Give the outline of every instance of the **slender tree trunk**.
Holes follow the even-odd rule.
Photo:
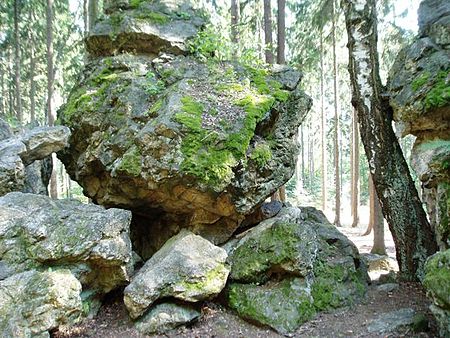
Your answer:
[[[437,250],[434,232],[428,221],[401,150],[397,139],[392,128],[392,110],[389,104],[380,80],[377,47],[376,0],[344,0],[349,52],[349,69],[353,93],[352,103],[358,112],[361,136],[377,193],[380,198],[384,216],[387,220],[396,245],[396,254],[399,265],[401,278],[405,280],[420,280],[424,273],[424,265],[427,258]]]
[[[375,189],[373,184],[373,180],[371,179],[372,188],[373,194],[373,200],[372,225],[374,233],[374,240],[372,249],[371,253],[382,255],[386,255],[386,250],[384,238],[384,219],[380,203]]]
[[[87,36],[88,28],[89,30],[88,23],[88,0],[83,0],[83,20],[84,26],[83,28],[84,34],[83,34],[85,38]]]
[[[277,27],[277,63],[280,64],[285,64],[285,42],[286,38],[285,33],[285,12],[286,0],[278,0],[278,4]]]
[[[15,106],[13,82],[14,81],[8,81],[8,100],[9,102],[8,107],[9,115],[11,118],[14,114],[14,104]],[[13,52],[10,48],[8,51],[8,66],[9,78],[11,79],[14,77],[13,72],[13,67],[12,56]]]
[[[47,26],[47,121],[49,126],[53,126],[55,121],[52,104],[53,94],[53,82],[54,78],[53,57],[53,0],[47,0],[46,16]],[[53,156],[53,167],[51,176],[50,181],[50,195],[53,199],[58,197],[57,184],[56,159],[56,156]]]
[[[96,20],[98,16],[98,0],[89,0],[88,7],[88,16],[89,30],[90,32],[93,28],[95,24]]]
[[[35,125],[36,119],[35,113],[36,109],[36,83],[35,79],[36,67],[36,59],[35,55],[36,45],[34,36],[34,32],[29,28],[30,50],[30,121],[33,126]],[[34,11],[32,7],[30,10],[30,23],[34,22],[35,18],[34,15]]]
[[[338,89],[338,78],[337,66],[336,43],[336,16],[335,0],[332,0],[332,33],[333,67],[333,73],[334,79],[333,83],[334,89],[334,137],[334,155],[335,177],[335,217],[334,224],[339,227],[341,224],[340,210],[341,206],[340,193],[341,195],[340,165],[339,142],[339,119],[338,96],[339,98]]]
[[[304,139],[304,133],[303,122],[300,126],[300,130],[301,146],[301,173],[302,181],[306,186],[305,177],[305,153],[304,148],[305,144]]]
[[[359,206],[359,160],[360,157],[359,150],[359,136],[358,127],[357,114],[354,110],[352,121],[352,134],[353,138],[352,143],[352,198],[351,205],[352,203],[352,210],[353,220],[352,227],[357,227],[359,224],[359,214],[358,210]]]
[[[240,10],[240,5],[239,0],[231,0],[231,41],[233,42],[236,52],[236,56],[240,55],[239,54],[239,32]]]
[[[20,46],[19,21],[19,15],[20,17],[19,8],[19,0],[14,0],[14,41],[15,73],[14,77],[15,89],[14,96],[15,94],[15,111],[17,119],[20,125],[24,124],[23,123],[22,106],[21,93],[21,82],[20,73],[21,69]]]
[[[274,62],[274,55],[272,51],[273,45],[272,33],[271,6],[270,0],[264,0],[264,21],[265,43],[265,59],[266,63],[271,64],[275,63]]]
[[[0,88],[1,92],[0,97],[0,117],[4,119],[6,118],[6,114],[5,95],[5,77],[6,67],[5,69],[1,63],[0,66]],[[1,51],[0,58],[4,60],[4,55]]]
[[[326,147],[327,143],[326,138],[326,118],[324,106],[324,66],[323,55],[324,51],[323,46],[323,32],[321,29],[320,34],[320,84],[321,106],[321,152],[322,174],[322,210],[325,212],[327,208],[327,159],[326,155],[327,151]]]

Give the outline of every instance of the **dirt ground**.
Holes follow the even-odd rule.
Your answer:
[[[420,284],[408,283],[403,283],[396,289],[390,292],[378,290],[375,282],[369,288],[367,295],[359,304],[320,314],[300,327],[291,337],[371,337],[438,337],[436,330],[436,325],[428,308],[430,304]],[[247,322],[241,319],[228,309],[220,305],[212,303],[205,303],[202,309],[202,318],[189,327],[185,327],[175,330],[168,334],[152,337],[187,337],[191,338],[216,337],[240,337],[244,338],[257,337],[271,338],[276,337],[283,337],[267,327],[260,327]],[[133,325],[121,300],[121,295],[117,294],[104,305],[95,319],[87,320],[71,329],[53,333],[54,338],[96,337],[105,338],[147,337],[134,330]],[[381,333],[369,333],[368,326],[372,320],[381,314],[403,308],[413,308],[416,312],[424,315],[428,320],[428,330],[420,333],[415,333],[410,329],[404,328],[393,332]],[[360,237],[365,227],[355,229],[340,228],[358,247],[361,253],[369,252],[373,240],[371,236]],[[387,232],[386,241],[388,254],[394,258],[395,254],[392,238]]]

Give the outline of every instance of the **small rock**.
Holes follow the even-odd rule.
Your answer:
[[[213,297],[220,293],[224,287],[229,273],[229,268],[225,263],[227,255],[224,249],[215,246],[207,240],[188,231],[184,230],[164,244],[162,248],[148,260],[138,273],[134,276],[130,284],[124,290],[124,301],[131,317],[136,318],[142,315],[149,306],[156,300],[163,297],[173,297],[186,301],[195,302]]]
[[[161,303],[150,309],[149,312],[136,322],[135,326],[137,330],[144,334],[164,333],[185,324],[190,323],[201,316],[201,312],[191,306],[172,303]]]
[[[379,271],[379,270],[392,271],[398,271],[398,265],[396,261],[392,258],[388,256],[381,255],[368,253],[361,254],[361,256],[366,262],[368,267],[368,272]]]
[[[383,284],[379,285],[376,287],[378,291],[389,292],[391,292],[397,289],[398,289],[399,285],[395,283],[385,283],[387,284]]]
[[[368,326],[368,331],[371,333],[384,333],[392,331],[397,329],[403,326],[412,325],[414,322],[416,314],[413,308],[403,308],[398,310],[382,314],[370,322]]]

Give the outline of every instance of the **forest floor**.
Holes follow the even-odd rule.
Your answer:
[[[434,320],[428,308],[430,304],[420,284],[410,283],[400,283],[398,287],[391,291],[383,291],[377,288],[377,284],[375,280],[369,287],[366,297],[358,304],[319,314],[314,318],[303,325],[291,337],[409,337],[438,337]],[[247,338],[259,337],[264,338],[283,337],[267,327],[256,326],[241,319],[226,307],[213,303],[206,303],[202,309],[203,315],[201,319],[189,327],[184,327],[167,334],[152,337],[172,337],[201,338],[205,337],[230,338],[238,337]],[[116,295],[103,305],[95,319],[86,320],[77,326],[67,330],[54,333],[53,338],[97,337],[102,338],[128,338],[147,337],[135,330],[121,299],[121,295]],[[428,328],[425,332],[414,333],[411,328],[405,327],[382,333],[378,332],[373,333],[369,332],[369,326],[374,319],[381,315],[405,308],[411,308],[428,319]],[[360,236],[365,230],[365,225],[358,228],[338,228],[351,239],[357,246],[362,254],[370,251],[373,239],[372,235],[366,236]],[[386,237],[386,245],[389,256],[395,257],[395,250],[391,235],[387,230]],[[378,276],[371,274],[372,280]]]

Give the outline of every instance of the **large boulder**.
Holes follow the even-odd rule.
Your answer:
[[[76,323],[82,314],[82,303],[80,295],[82,287],[78,280],[74,277],[70,271],[64,270],[40,272],[33,270],[16,274],[4,280],[0,280],[0,337],[15,337],[19,338],[38,337],[50,337],[49,331],[57,328],[62,325],[68,325]]]
[[[20,193],[10,193],[0,198],[0,279],[31,269],[43,270],[65,268],[70,269],[83,286],[84,290],[96,294],[103,294],[128,282],[132,267],[131,258],[132,254],[130,241],[128,233],[131,215],[129,211],[113,209],[106,210],[102,207],[91,204],[87,205],[75,200],[53,200],[46,196]]]
[[[224,249],[215,246],[201,237],[184,230],[172,238],[154,255],[144,265],[137,273],[124,291],[124,302],[132,318],[138,318],[159,298],[172,297],[183,301],[194,302],[209,299],[219,294],[225,286],[229,272],[229,268],[225,263],[227,255]]]
[[[423,0],[419,8],[419,34],[412,44],[404,48],[399,54],[391,70],[389,78],[390,103],[393,108],[394,118],[398,132],[402,135],[412,134],[417,137],[413,149],[411,157],[412,166],[422,183],[423,191],[423,199],[426,203],[431,222],[436,231],[438,243],[443,250],[450,247],[449,237],[450,233],[449,223],[450,215],[450,67],[450,6],[447,0]]]
[[[290,207],[282,209],[278,215],[261,223],[225,246],[229,253],[229,262],[231,266],[230,281],[227,291],[228,304],[242,317],[270,326],[282,334],[286,334],[293,331],[319,311],[352,303],[365,292],[368,278],[365,266],[359,255],[356,247],[350,241],[328,222],[322,213],[313,208],[296,208]]]
[[[68,139],[71,131],[66,127],[62,126],[55,127],[41,127],[28,130],[16,135],[7,132],[2,132],[4,139],[0,141],[0,196],[10,192],[17,191],[39,193],[47,194],[46,188],[51,170],[51,159],[48,157],[53,153],[59,151],[68,145]],[[0,126],[3,131],[8,129]]]
[[[427,291],[427,296],[434,302],[430,307],[438,323],[441,336],[446,337],[450,336],[450,249],[439,253],[438,253],[429,258],[425,267],[425,276],[423,284]]]
[[[245,215],[249,214],[293,175],[297,151],[296,138],[298,126],[310,108],[311,101],[297,86],[302,75],[286,66],[261,67],[210,59],[205,62],[191,55],[162,54],[156,59],[154,54],[167,45],[158,40],[143,44],[154,51],[142,49],[132,36],[123,33],[126,40],[135,47],[139,55],[125,54],[113,55],[108,51],[87,48],[97,56],[84,68],[79,82],[58,115],[60,122],[71,129],[70,147],[59,154],[69,173],[84,189],[85,194],[99,204],[130,209],[134,216],[132,228],[133,242],[139,254],[147,259],[183,227],[201,235],[216,244],[225,242],[240,224]],[[178,15],[177,5],[169,6],[169,1],[156,1],[149,3],[145,2],[137,9],[125,7],[118,14],[125,17],[142,14],[141,22],[155,26],[154,20],[145,16],[147,6],[160,15]],[[212,54],[216,51],[208,43],[208,37],[203,35],[194,39],[195,51]],[[195,16],[188,15],[185,23],[195,25]],[[106,30],[104,37],[110,39],[110,31]],[[170,25],[181,20],[171,18]]]

